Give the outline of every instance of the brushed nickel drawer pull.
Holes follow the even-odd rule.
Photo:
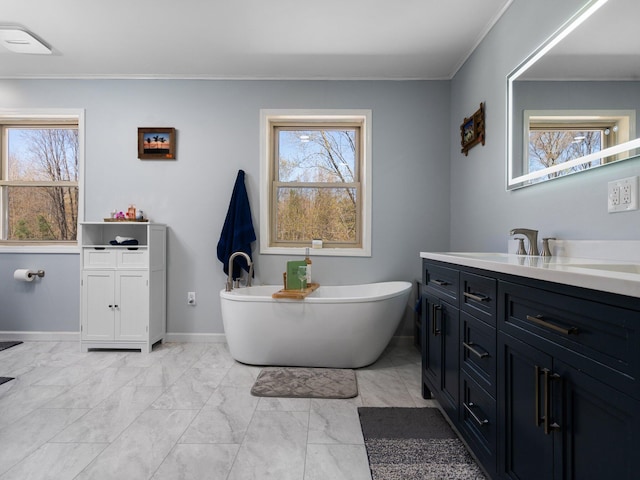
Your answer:
[[[446,286],[450,285],[450,283],[442,280],[437,279],[433,279],[432,282],[439,286]]]
[[[489,423],[489,420],[485,419],[481,419],[473,412],[472,407],[476,407],[475,403],[470,402],[469,404],[463,402],[464,407],[473,419],[477,422],[479,426],[483,426]]]
[[[528,320],[539,325],[558,332],[562,333],[566,335],[578,335],[579,331],[577,327],[564,328],[560,326],[554,324],[544,319],[543,315],[537,315],[535,316],[527,315],[526,318]]]
[[[463,295],[467,298],[469,298],[475,300],[479,302],[486,302],[490,301],[491,298],[489,296],[481,295],[476,294],[468,292],[464,292]]]
[[[547,436],[554,430],[560,430],[561,428],[559,424],[555,422],[551,423],[551,414],[552,406],[551,391],[551,387],[550,383],[551,381],[560,379],[560,375],[552,373],[547,368],[543,369],[545,394],[544,397],[544,407],[545,411],[544,420],[544,432]]]
[[[442,310],[442,306],[440,305],[432,304],[432,333],[435,337],[436,336],[440,335],[441,331],[439,328],[438,330],[436,326],[437,320],[437,312]]]
[[[479,351],[475,348],[476,344],[472,343],[463,342],[463,346],[468,350],[477,356],[482,359],[483,358],[488,357],[490,356],[488,352],[481,352]]]

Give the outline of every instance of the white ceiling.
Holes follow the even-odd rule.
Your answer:
[[[315,2],[294,0],[0,0],[0,25],[17,25],[33,33],[53,49],[53,55],[19,55],[0,48],[0,78],[235,78],[306,79],[448,79],[452,77],[513,0],[323,0]]]

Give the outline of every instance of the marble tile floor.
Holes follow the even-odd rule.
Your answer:
[[[0,480],[19,479],[83,480],[130,479],[174,480],[178,479],[237,480],[266,479],[289,480],[365,480],[371,478],[357,412],[357,406],[435,406],[434,401],[421,399],[420,391],[420,355],[413,346],[390,345],[376,364],[357,370],[359,397],[348,400],[292,399],[259,398],[251,396],[250,389],[261,368],[235,362],[223,343],[159,343],[148,356],[136,351],[93,351],[82,354],[76,342],[26,342],[0,353],[0,375],[17,378],[0,386]]]

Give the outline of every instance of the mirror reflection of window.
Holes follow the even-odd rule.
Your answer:
[[[640,98],[638,94],[640,82],[640,64],[638,57],[640,42],[636,27],[640,4],[637,0],[586,0],[584,5],[556,32],[525,59],[507,78],[507,97],[509,117],[507,179],[507,189],[514,189],[623,160],[637,158],[640,153],[640,135],[635,120],[636,112],[640,110]],[[630,112],[627,119],[591,118],[561,118],[567,111],[586,112],[596,109],[605,112]],[[554,119],[545,119],[547,126],[537,125],[530,131],[526,111],[553,111]],[[603,157],[600,150],[607,150]]]
[[[525,137],[529,139],[524,152],[524,171],[528,173],[540,171],[584,157],[629,140],[631,135],[630,126],[635,125],[635,111],[588,111],[525,111]],[[531,181],[535,183],[559,177],[616,161],[626,157],[626,153],[599,158],[595,158],[588,162],[577,164],[564,170],[554,171]]]

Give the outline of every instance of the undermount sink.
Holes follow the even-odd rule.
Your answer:
[[[625,273],[640,274],[640,265],[636,264],[565,264],[562,266],[577,268],[582,268]]]

